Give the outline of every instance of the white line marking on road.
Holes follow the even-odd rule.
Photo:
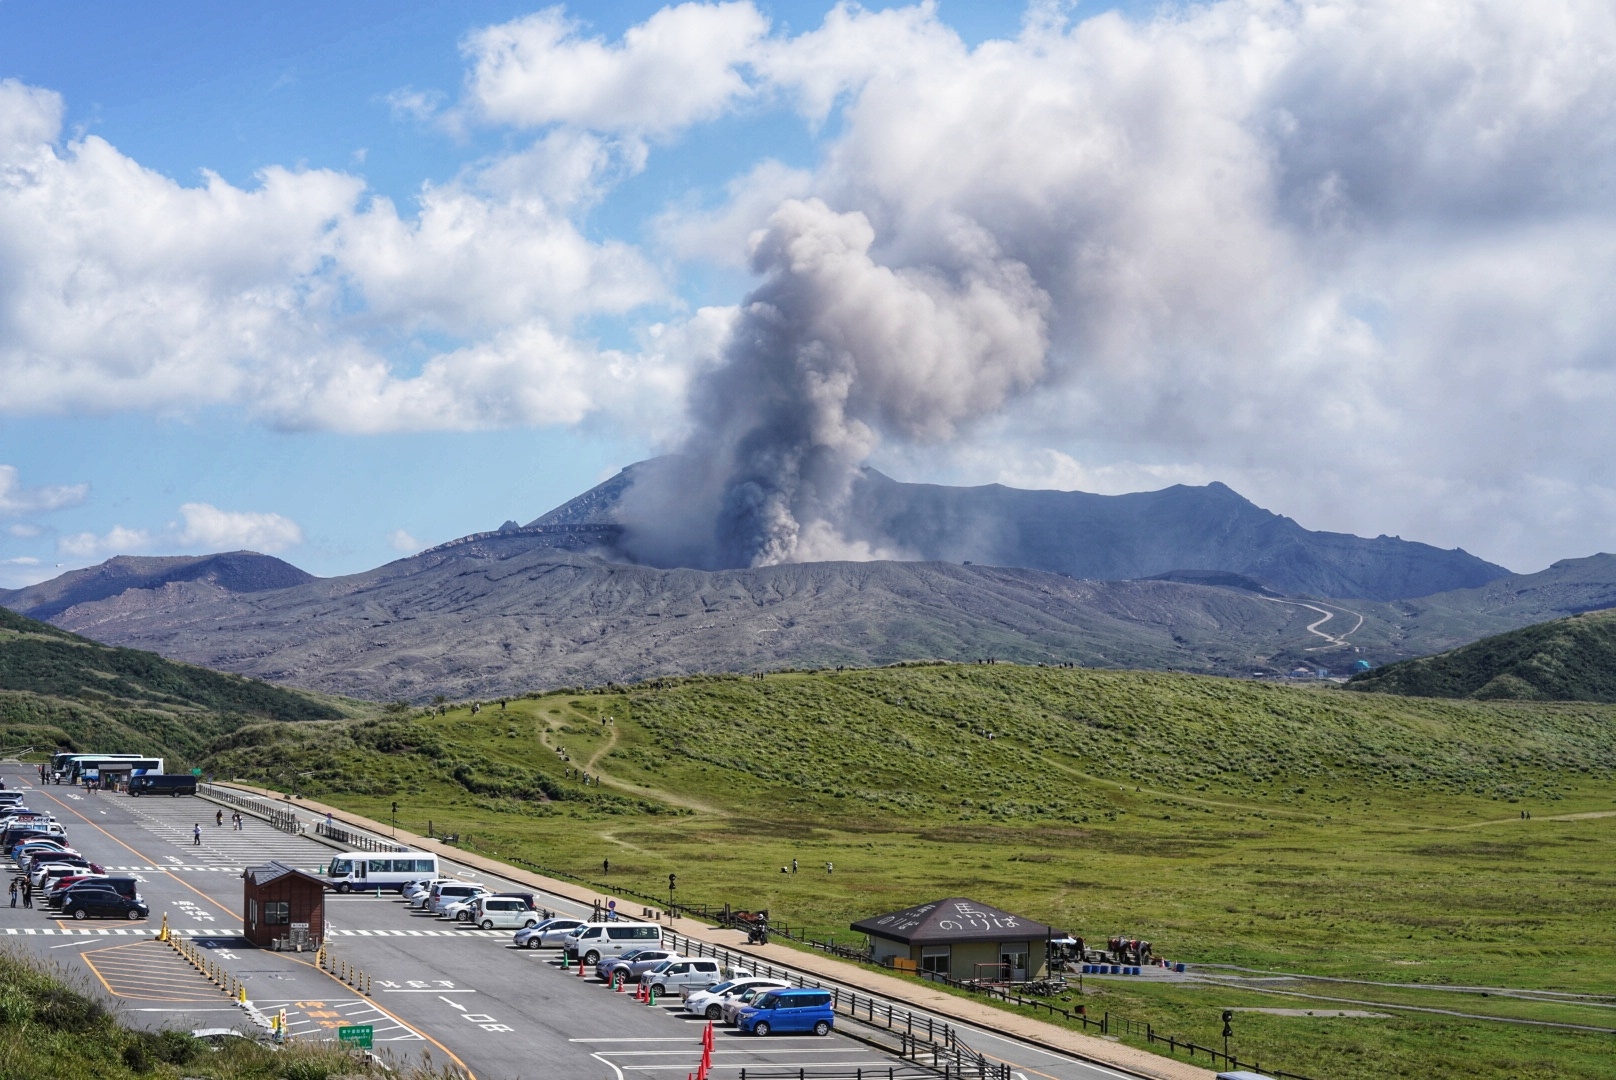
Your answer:
[[[451,999],[446,997],[440,996],[440,999],[452,1007],[463,1012],[466,1011],[466,1007]]]

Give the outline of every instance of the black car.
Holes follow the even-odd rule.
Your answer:
[[[85,892],[113,891],[129,900],[142,902],[135,879],[131,877],[101,877],[74,883],[59,891],[45,893],[44,905],[48,908],[61,908],[72,895]]]
[[[61,911],[63,916],[81,920],[94,916],[134,919],[147,918],[150,909],[142,902],[128,898],[111,889],[75,889],[64,900]]]

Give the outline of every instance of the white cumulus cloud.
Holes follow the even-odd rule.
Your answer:
[[[620,313],[663,296],[659,273],[628,244],[588,240],[567,214],[568,206],[587,203],[599,173],[618,159],[589,137],[552,140],[447,183],[423,187],[413,214],[367,192],[361,179],[331,170],[264,169],[253,189],[238,188],[211,174],[190,188],[141,166],[95,135],[59,144],[62,101],[52,92],[0,80],[0,385],[0,411],[16,414],[177,408],[232,402],[283,426],[368,431],[570,421],[599,405],[591,396],[594,367],[613,364],[570,333],[575,320]],[[555,378],[554,356],[565,354],[571,385],[549,387],[560,408],[512,409],[489,379],[510,376],[509,396],[532,398],[526,378],[536,366]],[[351,413],[320,389],[357,380],[369,387]],[[488,355],[532,341],[544,353],[490,371]],[[414,404],[421,385],[436,397],[430,410]],[[391,401],[404,410],[394,416],[377,413]]]
[[[88,484],[52,485],[29,488],[22,485],[18,468],[10,465],[0,465],[0,514],[25,514],[47,512],[81,504],[88,493]],[[14,535],[23,535],[14,531],[19,526],[13,526]]]
[[[752,92],[739,66],[749,61],[769,24],[750,2],[713,4],[687,3],[665,8],[626,32],[618,44],[583,35],[581,26],[556,7],[472,33],[462,47],[474,67],[468,79],[468,105],[486,120],[523,126],[541,126],[558,123],[595,130],[654,135],[666,134],[719,114]]]
[[[397,551],[404,553],[413,553],[421,550],[423,546],[417,539],[404,529],[400,528],[392,530],[388,535],[387,539],[390,547]]]
[[[277,513],[226,511],[205,503],[187,503],[180,507],[183,524],[175,537],[181,546],[214,550],[229,549],[249,549],[272,554],[303,543],[302,528],[295,522]]]
[[[57,553],[78,560],[96,560],[118,555],[144,554],[187,549],[207,552],[244,549],[273,554],[303,543],[304,533],[296,522],[278,513],[222,510],[208,503],[185,503],[180,508],[180,520],[154,530],[115,525],[105,533],[85,532],[64,535],[57,538]]]

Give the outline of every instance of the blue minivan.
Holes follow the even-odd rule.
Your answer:
[[[742,1008],[737,1015],[737,1027],[741,1032],[764,1036],[774,1032],[809,1032],[821,1036],[828,1035],[834,1025],[834,1013],[830,991],[806,989],[782,989],[764,994],[751,1004]]]

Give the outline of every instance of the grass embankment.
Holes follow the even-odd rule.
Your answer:
[[[249,722],[327,720],[377,711],[368,707],[170,661],[150,652],[106,646],[0,608],[0,748],[91,748],[100,752],[148,753],[176,758],[167,764],[175,771],[195,757],[208,742]]]
[[[468,833],[476,846],[599,879],[607,857],[612,883],[661,897],[677,872],[681,899],[771,909],[776,919],[851,941],[853,919],[948,895],[967,895],[1099,939],[1118,932],[1149,938],[1166,957],[1416,986],[1406,989],[1336,983],[1275,985],[1276,991],[1616,1028],[1616,1009],[1438,992],[1419,985],[1540,988],[1600,996],[1616,986],[1616,861],[1613,852],[1616,709],[1604,706],[1442,702],[1162,674],[958,665],[772,676],[696,678],[597,693],[548,695],[430,718],[252,727],[219,743],[209,763],[219,774],[285,784],[385,820],[396,798],[402,826]],[[1358,1009],[1390,1013],[1383,1020],[1240,1013],[1234,1047],[1247,1059],[1330,1080],[1389,1076],[1616,1077],[1611,1037],[1215,987],[1087,983],[1084,1003],[1208,1045],[1221,1045],[1221,1008]]]
[[[1616,611],[1604,611],[1545,622],[1481,640],[1446,653],[1398,662],[1354,677],[1349,684],[1350,689],[1409,695],[1486,700],[1523,700],[1616,702]]]
[[[217,1051],[179,1031],[151,1032],[127,1028],[93,996],[74,985],[74,977],[64,969],[47,968],[26,955],[0,950],[0,1077],[4,1080],[178,1080],[183,1077],[204,1080],[311,1080],[368,1075],[364,1062],[351,1052],[312,1045],[291,1045],[277,1052],[244,1039]],[[409,1072],[389,1074],[399,1080],[446,1080],[446,1075]]]

